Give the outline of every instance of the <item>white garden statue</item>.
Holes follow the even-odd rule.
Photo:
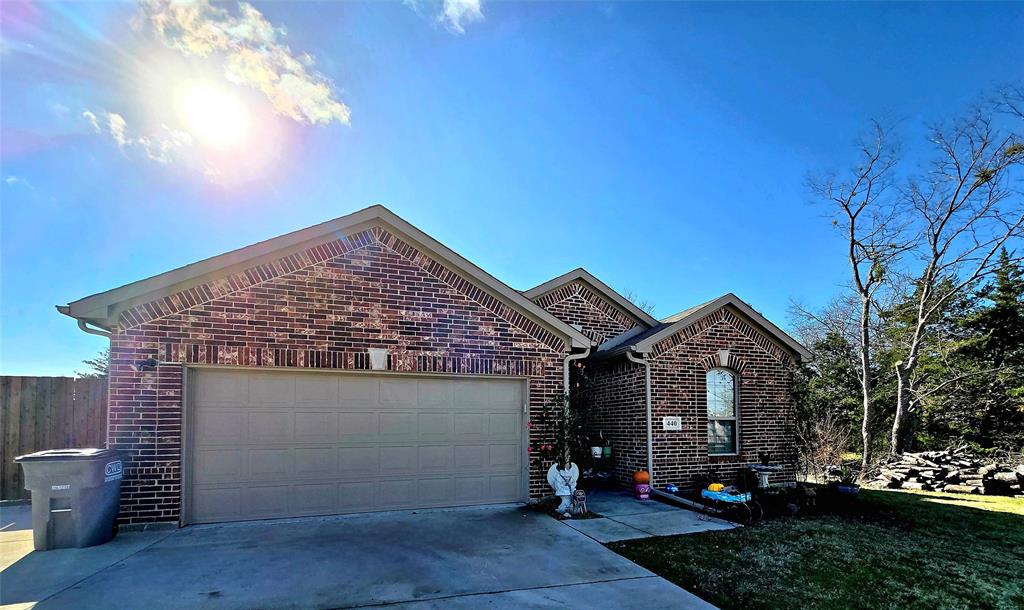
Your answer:
[[[579,467],[574,463],[570,463],[566,469],[559,469],[559,464],[555,463],[549,469],[547,475],[547,481],[560,501],[557,511],[565,516],[567,516],[579,477]]]

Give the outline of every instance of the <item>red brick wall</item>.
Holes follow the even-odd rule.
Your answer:
[[[637,321],[614,304],[605,299],[583,282],[573,281],[533,301],[556,317],[564,322],[581,326],[584,334],[600,343],[618,335],[638,325]]]
[[[611,442],[613,450],[615,478],[624,484],[632,479],[633,473],[639,469],[646,469],[646,414],[644,368],[622,358],[617,360],[590,364],[586,368],[589,380],[583,399],[592,409],[589,424],[590,435],[601,434]]]
[[[795,460],[794,412],[790,356],[729,308],[723,308],[658,344],[648,358],[651,364],[654,476],[658,487],[670,483],[688,487],[711,466],[724,481],[730,482],[746,464],[757,461],[759,450],[771,451],[774,462],[786,464],[787,472],[773,477],[774,481],[793,480]],[[591,385],[587,395],[594,410],[593,427],[604,431],[612,440],[616,456],[616,477],[621,484],[630,484],[634,470],[646,467],[646,422],[643,368],[620,357],[614,361],[590,364]],[[729,350],[728,366],[738,373],[740,421],[740,456],[712,457],[707,453],[706,371],[719,365],[719,350]],[[683,421],[683,431],[662,431],[662,418],[666,416],[681,416]]]
[[[123,483],[121,522],[127,524],[179,520],[182,488],[181,441],[183,364],[197,363],[267,367],[312,367],[338,370],[368,368],[367,347],[387,347],[391,353],[387,366],[391,371],[528,376],[532,413],[561,391],[563,346],[558,338],[379,226],[124,312],[111,341],[111,384],[108,446],[131,451]],[[531,497],[547,493],[544,465],[534,458],[530,465]],[[546,430],[532,429],[530,443],[551,442]],[[149,357],[161,361],[153,370],[138,371],[138,364]]]
[[[795,473],[795,413],[792,395],[792,362],[790,356],[741,318],[730,308],[722,308],[656,346],[650,357],[652,380],[655,476],[659,485],[670,483],[691,485],[696,477],[713,468],[720,478],[729,483],[746,464],[757,461],[759,451],[771,451],[773,462],[786,464],[786,472],[774,480],[793,480]],[[729,350],[728,366],[738,374],[740,431],[740,456],[711,457],[707,451],[706,371],[719,365],[719,350]],[[683,432],[662,431],[663,416],[682,416]]]

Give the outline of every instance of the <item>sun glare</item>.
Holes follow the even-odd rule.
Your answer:
[[[179,103],[181,116],[187,129],[198,143],[219,150],[236,148],[245,142],[250,130],[250,120],[248,108],[240,98],[224,88],[214,84],[202,82],[194,82],[185,87],[180,95]]]

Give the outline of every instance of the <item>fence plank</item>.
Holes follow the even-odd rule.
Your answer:
[[[6,497],[8,492],[6,488],[9,478],[13,476],[9,471],[20,466],[13,465],[10,447],[12,439],[9,433],[11,418],[11,393],[12,379],[4,376],[0,381],[0,497]]]
[[[21,416],[23,396],[22,390],[23,378],[14,376],[10,381],[7,426],[5,431],[3,456],[4,462],[11,463],[20,450]],[[25,497],[22,488],[20,466],[14,466],[7,469],[2,488],[4,494],[3,498],[15,499]]]
[[[13,457],[45,449],[73,447],[104,447],[106,438],[107,400],[107,378],[87,379],[75,379],[64,377],[34,377],[0,376],[0,473],[0,500],[27,499],[30,493],[24,490],[20,466],[13,463]]]
[[[62,411],[61,447],[67,447],[73,446],[74,416],[74,400],[75,380],[71,378],[62,378],[61,381],[63,389],[61,393]]]

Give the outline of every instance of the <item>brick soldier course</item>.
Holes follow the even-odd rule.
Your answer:
[[[370,370],[369,348],[387,349],[387,373],[509,376],[528,380],[530,416],[562,393],[565,357],[591,349],[588,364],[595,380],[590,396],[598,408],[597,425],[610,437],[619,455],[617,475],[625,481],[646,459],[643,368],[599,347],[626,332],[650,332],[664,326],[585,272],[522,294],[514,291],[378,205],[349,216],[59,307],[91,332],[109,332],[111,344],[108,446],[130,451],[122,492],[122,524],[182,521],[185,372],[191,365],[219,365],[265,369]],[[684,417],[684,432],[656,432],[654,448],[658,481],[684,481],[714,465],[733,470],[765,448],[789,464],[793,457],[791,367],[798,353],[729,304],[661,341],[650,354],[655,420],[670,414]],[[703,373],[728,349],[728,366],[740,375],[741,454],[730,459],[708,458]],[[529,455],[529,495],[536,498],[548,492],[544,477],[548,465]],[[533,426],[528,431],[530,446],[551,442],[549,431]]]

